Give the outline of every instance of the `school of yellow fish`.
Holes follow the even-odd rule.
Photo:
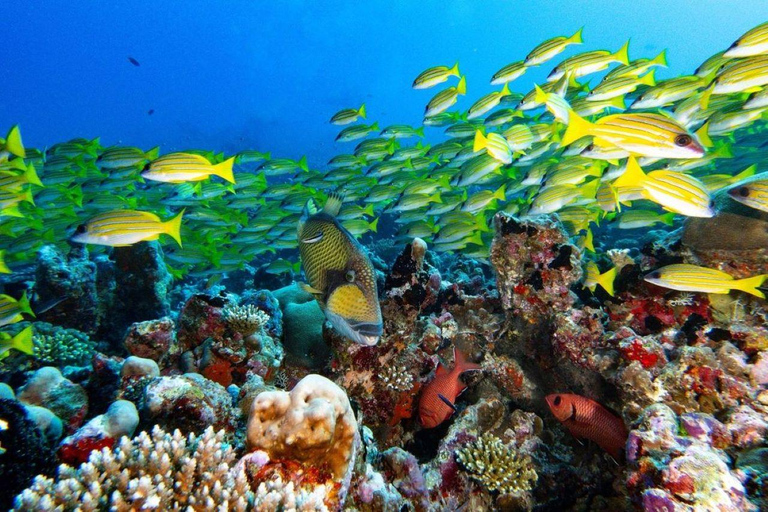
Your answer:
[[[344,126],[335,140],[345,151],[329,160],[325,170],[310,169],[306,158],[293,160],[251,150],[228,156],[198,149],[160,155],[158,148],[102,147],[98,139],[76,139],[39,150],[24,147],[18,125],[11,128],[0,147],[0,273],[33,261],[40,245],[82,243],[96,251],[168,236],[177,243],[162,241],[168,270],[176,277],[213,275],[241,268],[263,254],[297,249],[297,224],[308,201],[323,204],[331,191],[346,198],[336,218],[356,238],[378,229],[381,216],[395,224],[399,239],[424,238],[434,250],[487,258],[492,232],[488,222],[498,210],[523,217],[555,212],[583,250],[594,252],[592,224],[609,223],[620,229],[647,228],[657,223],[671,225],[677,216],[711,217],[717,213],[712,195],[722,189],[749,207],[768,212],[768,173],[756,173],[762,162],[768,101],[768,23],[763,23],[738,38],[729,48],[710,57],[691,74],[657,81],[656,68],[666,67],[666,51],[652,58],[630,59],[629,42],[616,51],[590,49],[561,60],[537,86],[523,93],[513,91],[514,81],[533,68],[546,65],[562,53],[580,48],[583,31],[543,41],[521,60],[506,64],[489,81],[500,89],[478,99],[465,111],[450,110],[472,85],[456,65],[429,67],[412,82],[415,90],[443,87],[427,102],[423,126],[367,124],[366,107],[341,109],[330,122]],[[688,290],[692,273],[701,291],[728,289],[728,276],[687,269]],[[612,293],[612,268],[601,274],[596,262],[588,262],[584,286],[594,290],[598,284]],[[14,321],[29,306],[6,296],[0,297],[1,325]],[[271,260],[266,271],[298,273],[297,252]],[[666,282],[660,272],[648,280],[671,287],[680,286],[671,270]],[[442,142],[428,144],[424,132]]]

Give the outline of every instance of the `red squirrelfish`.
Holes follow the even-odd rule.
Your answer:
[[[449,371],[446,367],[439,363],[436,370],[434,379],[425,386],[421,395],[419,403],[419,414],[422,425],[427,428],[434,428],[450,417],[455,410],[455,401],[458,395],[468,387],[459,378],[460,374],[466,371],[482,369],[480,365],[467,361],[465,355],[454,347],[453,351],[454,357],[454,368]]]
[[[627,441],[628,433],[623,420],[595,401],[575,394],[551,394],[545,398],[552,413],[568,430],[575,437],[588,439],[595,442],[618,461]]]

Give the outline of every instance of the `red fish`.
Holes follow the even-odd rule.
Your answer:
[[[451,416],[456,409],[454,405],[457,396],[468,387],[459,379],[460,374],[466,371],[482,369],[480,365],[467,361],[463,353],[454,347],[453,351],[454,357],[454,368],[449,371],[443,364],[438,364],[434,379],[425,386],[421,395],[419,403],[419,413],[421,424],[427,428],[434,428]]]
[[[617,460],[625,447],[628,436],[628,432],[622,419],[609,411],[597,402],[582,396],[573,394],[552,394],[545,397],[548,405],[555,418],[561,422],[575,437],[588,439],[595,442]]]

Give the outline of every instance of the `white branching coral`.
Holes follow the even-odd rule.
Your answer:
[[[538,479],[532,460],[528,455],[521,453],[513,447],[506,445],[496,436],[486,432],[480,438],[455,452],[457,461],[469,475],[491,492],[497,491],[502,494],[519,494],[530,490]]]
[[[185,438],[177,429],[170,435],[156,425],[151,434],[143,432],[132,440],[124,436],[115,448],[92,452],[89,461],[76,469],[66,465],[60,465],[57,480],[41,476],[36,477],[32,485],[17,496],[14,510],[75,510],[82,511],[181,510],[194,511],[223,510],[246,511],[254,500],[246,475],[235,467],[236,457],[234,449],[223,441],[224,431],[215,432],[211,426],[200,436],[192,434]]]
[[[271,478],[259,484],[256,492],[254,509],[258,512],[294,511],[299,512],[328,512],[328,508],[324,502],[327,490],[325,485],[318,485],[310,492],[301,488],[296,489],[293,482],[285,483],[279,475],[275,475]]]
[[[269,322],[270,318],[268,314],[252,305],[246,305],[244,306],[228,306],[223,309],[222,313],[225,320],[233,331],[240,333],[244,338],[258,332]]]

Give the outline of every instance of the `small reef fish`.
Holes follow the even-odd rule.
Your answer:
[[[432,381],[425,385],[421,394],[418,407],[421,424],[426,428],[433,428],[441,424],[452,415],[455,410],[455,399],[468,387],[459,379],[462,372],[482,369],[480,365],[468,361],[463,353],[454,347],[453,351],[454,359],[454,366],[450,371],[439,362],[435,372],[435,376]]]
[[[218,176],[231,183],[236,183],[232,170],[235,156],[217,164],[212,164],[208,159],[201,155],[190,153],[171,153],[158,158],[151,162],[141,174],[143,178],[155,181],[171,183],[179,183],[195,181],[201,181],[207,179],[212,175]]]
[[[8,158],[8,156],[13,155],[22,158],[26,158],[26,153],[21,138],[20,131],[18,125],[14,125],[9,131],[5,139],[0,139],[0,162]]]
[[[441,66],[435,66],[424,71],[417,76],[412,85],[413,89],[426,89],[447,81],[452,76],[460,77],[458,62],[453,67]]]
[[[612,456],[617,461],[621,459],[621,454],[625,447],[628,436],[628,432],[623,420],[598,403],[588,398],[573,394],[549,394],[545,398],[550,410],[557,420],[561,422],[574,437],[586,439],[593,441]]]
[[[614,283],[617,273],[617,269],[614,267],[604,273],[600,274],[599,268],[595,262],[591,261],[586,264],[586,275],[584,281],[584,286],[594,293],[595,289],[599,284],[610,296],[614,296]]]
[[[758,210],[768,212],[768,173],[761,173],[733,185],[727,192],[732,199],[745,205]]]
[[[366,108],[364,103],[357,109],[353,109],[349,108],[340,110],[332,116],[330,123],[337,125],[345,125],[354,122],[359,118],[366,119]]]
[[[18,322],[23,320],[23,314],[35,316],[32,311],[25,291],[20,299],[16,299],[8,295],[4,294],[0,295],[0,327]]]
[[[11,349],[14,349],[29,355],[34,355],[33,334],[33,326],[28,326],[13,337],[6,333],[0,333],[0,361],[8,356]]]
[[[735,279],[727,273],[714,269],[688,264],[672,264],[650,272],[644,277],[645,281],[662,287],[679,291],[718,294],[727,294],[732,290],[739,290],[756,296],[765,299],[765,293],[759,289],[768,278],[768,274],[759,275],[742,279]]]
[[[340,334],[362,345],[373,346],[379,341],[383,328],[374,268],[363,248],[356,240],[339,222],[336,217],[341,209],[342,197],[331,193],[322,211],[317,211],[309,201],[298,223],[298,242],[302,265],[309,284],[302,285],[305,290],[313,294],[329,321]]]
[[[116,210],[98,215],[77,227],[75,235],[71,238],[73,242],[117,247],[128,246],[141,241],[157,240],[161,234],[167,234],[174,238],[180,247],[182,244],[180,232],[182,217],[185,210],[183,209],[178,215],[171,219],[164,222],[156,215],[149,212],[130,210]]]
[[[133,147],[112,147],[104,150],[95,161],[100,168],[107,169],[116,169],[135,166],[140,164],[143,166],[149,161],[157,159],[159,155],[159,146],[145,152],[139,148]]]
[[[429,102],[425,109],[424,117],[426,118],[431,117],[436,115],[442,113],[456,103],[458,96],[466,94],[466,79],[463,75],[456,86],[449,87],[437,93]]]
[[[559,36],[546,40],[538,45],[525,57],[524,62],[526,66],[536,66],[548,61],[564,51],[569,45],[576,44],[581,44],[583,41],[582,37],[583,27],[570,37],[564,36]]]

